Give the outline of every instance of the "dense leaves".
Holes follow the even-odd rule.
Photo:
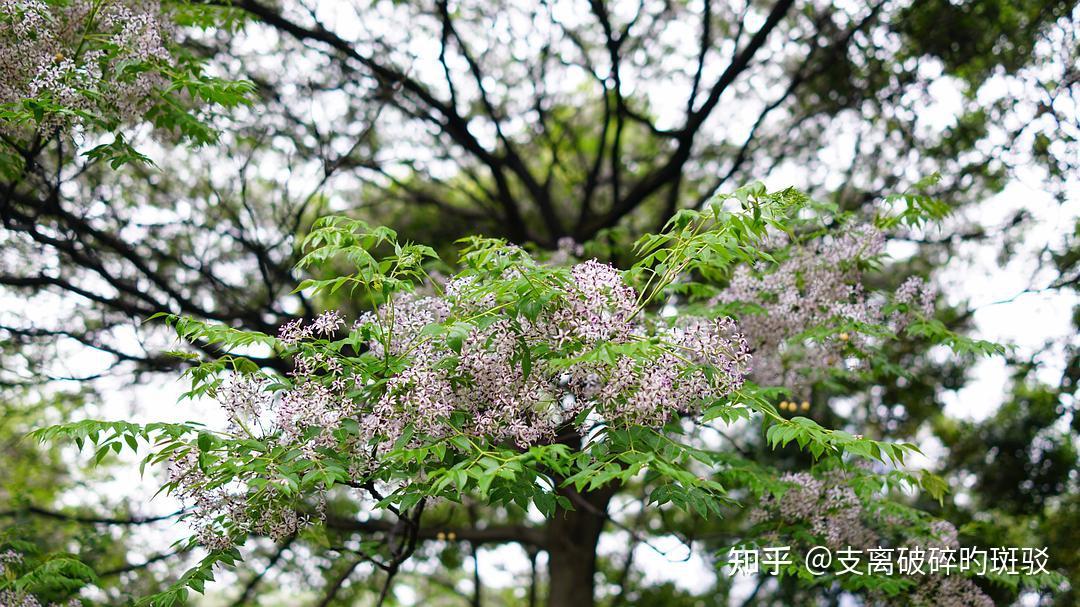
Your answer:
[[[137,425],[124,422],[79,422],[36,432],[41,441],[61,437],[94,444],[96,461],[146,440],[153,446],[143,463],[170,463],[170,479],[164,488],[188,502],[196,540],[213,551],[209,560],[150,603],[167,605],[187,588],[200,590],[206,571],[254,533],[282,542],[311,524],[328,525],[326,499],[337,487],[360,489],[372,498],[372,518],[384,512],[405,522],[406,551],[392,541],[364,555],[391,573],[415,550],[425,505],[470,500],[552,518],[581,507],[569,498],[640,483],[653,507],[673,506],[701,517],[723,517],[738,498],[729,492],[748,489],[758,496],[783,495],[781,472],[730,458],[693,440],[689,427],[757,418],[766,422],[765,443],[778,449],[792,443],[831,466],[863,459],[896,466],[918,447],[879,441],[820,426],[812,418],[782,416],[772,400],[784,384],[760,387],[745,380],[754,359],[813,340],[837,339],[849,361],[881,347],[882,340],[897,339],[885,317],[864,316],[852,323],[849,306],[865,306],[856,271],[834,278],[849,287],[803,300],[817,312],[796,325],[754,325],[761,331],[781,331],[774,339],[756,335],[753,355],[730,318],[711,324],[663,307],[677,280],[683,292],[723,290],[747,266],[776,281],[802,249],[826,238],[852,257],[828,263],[879,262],[880,252],[845,240],[867,228],[837,225],[838,235],[820,229],[835,216],[791,190],[772,195],[755,185],[713,200],[707,211],[682,211],[663,233],[638,241],[639,261],[624,274],[597,262],[537,263],[521,249],[494,239],[472,239],[462,249],[459,274],[435,280],[425,266],[438,256],[430,248],[398,244],[394,231],[340,218],[321,221],[307,239],[303,268],[342,259],[354,270],[338,278],[306,281],[300,288],[369,298],[374,309],[348,328],[337,312],[325,312],[309,324],[292,321],[275,337],[179,318],[169,319],[186,339],[232,350],[261,345],[294,360],[294,370],[284,375],[269,373],[238,354],[192,367],[190,396],[213,396],[229,416],[229,429],[217,430],[190,423]],[[941,327],[912,334],[966,352],[986,349]],[[894,474],[879,481],[926,489],[940,501],[941,481],[932,475]],[[913,590],[913,585],[863,579],[855,590],[894,596]],[[811,289],[819,282],[796,266],[791,289]],[[865,492],[836,507],[858,514],[874,493]],[[836,378],[866,372],[851,363],[830,370]],[[786,366],[817,366],[821,362],[794,358]],[[902,291],[896,298],[904,307],[910,294]],[[929,313],[903,308],[915,317]]]

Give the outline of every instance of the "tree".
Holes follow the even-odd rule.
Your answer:
[[[599,262],[539,264],[518,247],[476,236],[461,252],[461,271],[443,282],[430,278],[426,263],[438,255],[427,246],[400,244],[393,231],[340,217],[320,221],[307,239],[302,268],[343,258],[351,267],[339,276],[300,283],[315,293],[343,291],[373,304],[349,329],[335,310],[284,325],[276,337],[178,317],[169,320],[191,343],[269,348],[295,361],[290,374],[266,373],[245,356],[227,355],[191,368],[192,396],[210,395],[227,411],[230,424],[224,431],[185,424],[80,421],[36,432],[41,440],[61,437],[92,442],[99,455],[149,442],[145,462],[170,462],[168,488],[190,504],[196,540],[210,552],[202,563],[148,603],[164,606],[199,590],[214,565],[239,559],[236,549],[252,535],[307,541],[305,526],[382,536],[350,549],[347,535],[330,539],[331,550],[385,572],[376,603],[385,603],[395,577],[422,541],[436,535],[427,508],[460,502],[490,509],[484,525],[452,531],[460,540],[532,544],[548,553],[547,605],[595,605],[596,544],[605,524],[620,524],[608,509],[612,498],[626,490],[644,493],[642,508],[677,509],[703,517],[723,517],[741,494],[759,503],[759,521],[736,544],[812,536],[834,549],[915,537],[957,550],[955,527],[879,497],[882,490],[907,484],[941,496],[940,478],[895,471],[880,475],[851,465],[845,454],[895,465],[919,448],[823,428],[786,400],[774,408],[778,394],[799,396],[817,382],[857,382],[888,367],[874,355],[878,341],[905,335],[962,352],[994,353],[996,346],[963,338],[931,320],[933,296],[918,279],[906,282],[883,308],[860,290],[861,270],[881,261],[883,238],[875,226],[823,226],[838,216],[792,189],[771,195],[756,185],[713,201],[706,212],[682,211],[665,232],[638,240],[639,261],[624,274]],[[822,581],[884,601],[937,603],[963,596],[990,605],[972,581],[931,573],[844,579],[839,569]],[[704,441],[703,435],[761,415],[766,421],[765,443],[773,447],[796,445],[819,463],[815,473],[785,474]],[[340,515],[326,501],[350,489],[374,502],[360,518]],[[923,223],[927,210],[915,196],[895,214],[879,216],[880,226]],[[657,305],[674,291],[691,295],[680,313],[664,317]],[[788,561],[784,573],[814,578],[811,566]],[[335,582],[323,602],[333,600],[341,584]],[[724,201],[742,204],[742,211],[726,211]],[[545,522],[529,520],[534,506]],[[1053,584],[1052,574],[1032,577]]]
[[[815,194],[845,209],[867,208],[889,190],[902,191],[918,177],[943,168],[944,180],[922,184],[926,191],[963,204],[999,187],[1014,161],[1009,155],[1028,147],[1059,177],[1067,175],[1076,141],[1053,132],[1075,132],[1075,112],[1069,112],[1077,12],[1068,3],[875,5],[850,12],[830,5],[773,4],[738,7],[698,4],[582,5],[581,18],[564,7],[379,3],[359,9],[366,28],[350,29],[341,14],[326,17],[327,8],[242,2],[229,5],[170,3],[168,14],[184,27],[168,47],[182,70],[154,63],[89,84],[109,100],[113,80],[129,87],[159,69],[148,116],[157,130],[138,135],[138,116],[126,107],[71,102],[56,91],[16,98],[3,117],[22,127],[5,139],[3,212],[6,248],[33,262],[5,267],[0,283],[38,298],[73,293],[80,305],[49,322],[5,318],[4,332],[21,343],[20,355],[38,355],[15,380],[22,382],[56,374],[34,345],[68,339],[103,351],[118,371],[156,372],[186,367],[193,361],[165,355],[160,331],[133,342],[122,333],[156,312],[167,311],[270,334],[296,314],[313,320],[324,307],[372,312],[372,304],[331,294],[293,293],[299,239],[326,210],[343,209],[395,225],[446,252],[446,242],[475,230],[550,249],[564,236],[593,241],[588,252],[628,267],[638,260],[626,244],[687,208],[697,208],[715,189],[799,164],[810,174],[842,176],[814,181]],[[922,130],[919,109],[929,99],[930,65],[938,65],[971,94],[996,76],[1027,83],[1025,102],[1013,105],[966,99],[955,123],[941,132]],[[932,406],[935,380],[966,365],[961,359],[944,366],[925,360],[923,345],[900,343],[881,357],[902,356],[916,368],[928,398],[899,397],[914,413],[900,431],[880,419],[879,438],[904,439],[915,434]],[[826,427],[859,427],[828,407],[832,395],[858,393],[867,383],[818,376],[801,395]],[[850,132],[855,150],[874,149],[885,162],[834,164],[818,157],[823,144]],[[595,551],[576,550],[564,574],[578,581],[556,586],[581,593]],[[258,96],[251,110],[239,105],[248,87],[206,77],[196,56],[223,74],[253,80]],[[194,347],[211,358],[249,352],[220,349],[243,344],[195,333]],[[557,519],[590,533],[612,521],[587,509]],[[325,597],[334,597],[361,562],[326,569]],[[291,367],[280,350],[266,349],[250,362],[285,374]],[[346,521],[344,532],[401,537],[401,530]],[[205,153],[174,146],[167,134],[177,131],[189,141],[216,145]],[[791,447],[778,467],[795,470],[807,466],[806,456]],[[941,26],[967,32],[963,43],[941,45]],[[453,533],[476,544],[506,539],[506,535],[467,535],[464,525]],[[684,87],[672,110],[651,88],[661,81],[664,93]],[[157,168],[140,164],[147,147],[165,146]],[[914,195],[904,201],[940,213],[939,202]],[[918,231],[898,234],[937,250],[951,242],[928,242]],[[770,450],[755,438],[740,446],[761,457]],[[719,112],[733,106],[750,117],[724,122]],[[75,140],[67,122],[48,123],[74,108]],[[278,566],[283,548],[294,540],[282,537],[269,563]],[[1011,126],[1031,106],[1041,118]],[[317,279],[337,280],[339,268],[327,267]],[[701,521],[686,515],[674,524],[691,529]],[[932,323],[925,338],[948,336]],[[941,312],[955,329],[965,318]],[[225,106],[218,114],[192,98]],[[979,238],[977,228],[954,238]],[[312,112],[296,103],[310,96]],[[892,370],[874,378],[892,383]]]

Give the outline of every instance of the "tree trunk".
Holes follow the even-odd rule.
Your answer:
[[[547,524],[548,539],[547,543],[549,580],[547,607],[593,607],[595,603],[594,593],[597,543],[605,522],[608,503],[615,491],[615,487],[605,487],[593,492],[579,493],[570,488],[560,490],[560,494],[571,500],[574,510],[557,510]]]

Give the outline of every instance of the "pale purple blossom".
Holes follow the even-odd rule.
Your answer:
[[[288,322],[280,327],[278,333],[278,339],[287,345],[294,345],[307,338],[311,337],[312,333],[311,327],[305,324],[303,320],[298,318]]]
[[[938,574],[921,576],[912,594],[901,601],[894,598],[888,601],[889,605],[904,606],[933,607],[994,607],[994,601],[974,584],[971,580],[959,575],[945,575]]]
[[[13,550],[9,549],[2,552],[0,552],[0,576],[4,575],[9,565],[18,565],[22,563],[22,556]]]
[[[444,342],[424,333],[425,328],[457,318],[484,316],[497,306],[486,286],[472,277],[450,279],[442,296],[409,293],[393,295],[385,304],[357,319],[351,329],[369,334],[368,353],[376,357],[404,357],[408,362],[403,370],[389,377],[373,403],[356,402],[349,392],[366,388],[359,378],[348,377],[336,355],[302,346],[304,341],[334,332],[345,323],[337,312],[327,312],[310,324],[295,320],[283,326],[278,336],[284,343],[298,347],[292,386],[251,407],[253,384],[222,389],[227,411],[263,409],[272,401],[269,431],[314,457],[316,446],[331,446],[333,430],[347,418],[358,419],[362,432],[358,445],[376,440],[385,450],[410,426],[420,436],[443,438],[459,431],[448,424],[452,413],[466,412],[466,432],[498,441],[510,441],[524,447],[549,439],[590,407],[607,423],[661,426],[674,415],[694,412],[701,402],[726,396],[741,386],[750,364],[749,345],[732,320],[680,319],[676,325],[653,328],[660,343],[660,359],[643,362],[627,357],[615,364],[578,364],[557,372],[546,369],[541,361],[533,369],[524,361],[534,349],[585,351],[603,344],[628,344],[647,335],[647,328],[637,316],[638,294],[614,267],[591,260],[572,266],[561,297],[555,298],[534,320],[502,318],[469,326],[455,352]]]
[[[820,327],[884,323],[883,300],[868,293],[862,285],[860,263],[875,259],[884,253],[884,235],[873,226],[857,225],[808,245],[789,249],[776,266],[739,267],[724,290],[712,300],[713,304],[752,304],[761,310],[741,315],[740,324],[749,336],[755,359],[753,377],[759,384],[787,387],[796,399],[807,398],[811,385],[858,360],[857,354],[872,342],[858,330],[840,331],[827,338],[809,339],[802,337],[806,331]],[[917,279],[909,279],[897,292],[895,299],[915,308],[925,316],[932,316],[934,293]],[[785,238],[769,240],[774,245],[787,243]]]
[[[174,494],[188,506],[187,522],[195,531],[195,539],[208,550],[225,550],[235,546],[234,533],[254,533],[265,534],[276,540],[281,540],[294,534],[311,522],[307,516],[301,515],[292,509],[278,506],[255,508],[248,502],[246,489],[235,484],[222,485],[209,479],[200,464],[198,454],[194,450],[169,460],[168,480]],[[274,488],[266,488],[267,497],[273,497]],[[229,527],[224,526],[219,518],[229,522]],[[274,503],[270,498],[265,503]]]
[[[448,351],[439,343],[418,341],[420,330],[432,323],[475,312],[481,286],[473,280],[450,281],[444,298],[404,296],[363,317],[360,326],[372,326],[376,333],[393,328],[388,350],[393,356],[409,353],[409,368],[389,380],[385,391],[363,423],[390,444],[409,425],[425,436],[443,437],[456,431],[446,423],[453,411],[466,411],[470,433],[499,441],[510,440],[523,447],[549,439],[587,408],[594,407],[607,423],[662,425],[674,414],[692,412],[701,400],[723,397],[740,387],[749,365],[748,344],[730,319],[715,321],[687,319],[680,327],[661,329],[666,354],[645,364],[626,357],[612,366],[580,364],[557,373],[541,368],[526,369],[522,359],[536,346],[556,350],[571,346],[588,349],[604,344],[626,344],[645,334],[645,327],[635,318],[638,296],[614,267],[593,260],[572,266],[564,294],[535,319],[500,320],[470,329],[462,340],[454,366],[443,364]],[[384,339],[372,339],[368,349],[380,358],[387,351]],[[702,367],[716,370],[707,376]]]
[[[235,376],[227,379],[218,388],[216,393],[217,401],[229,417],[230,422],[237,426],[241,426],[245,420],[258,420],[262,418],[270,411],[274,398],[274,393],[268,389],[271,380],[256,376]]]
[[[556,243],[556,248],[546,263],[550,265],[563,265],[567,264],[576,258],[580,258],[584,253],[584,246],[571,237],[565,236],[558,239]]]
[[[116,0],[102,3],[93,11],[94,2],[83,0],[62,4],[52,4],[34,0],[0,0],[0,104],[18,103],[27,98],[45,97],[67,109],[127,121],[141,118],[152,101],[153,95],[167,84],[159,69],[124,70],[124,66],[139,64],[155,66],[172,61],[165,45],[170,33],[156,1]],[[72,119],[70,114],[50,114],[36,127],[43,132],[67,126]],[[83,38],[88,35],[97,42],[88,45]]]
[[[805,525],[827,547],[834,552],[848,548],[864,550],[888,545],[888,540],[870,525],[885,520],[894,525],[905,525],[902,521],[889,517],[882,517],[867,508],[849,484],[851,474],[833,469],[819,477],[806,472],[788,473],[779,479],[789,485],[781,496],[764,495],[751,519],[756,522],[769,522],[784,528],[795,525]],[[871,592],[872,604],[962,607],[992,607],[993,601],[970,580],[957,574],[929,573],[914,576],[916,583],[910,592],[894,596]],[[910,549],[917,547],[931,555],[931,547],[959,549],[956,527],[946,521],[931,522],[928,535],[913,528],[900,530],[908,536],[903,546]]]
[[[319,315],[313,322],[310,329],[317,335],[329,337],[335,334],[345,323],[340,313],[334,309],[330,311],[326,311]]]
[[[371,378],[350,375],[335,349],[322,347],[316,337],[334,335],[345,323],[339,312],[326,312],[310,323],[294,320],[281,327],[279,340],[295,348],[294,367],[285,383],[255,375],[229,378],[217,388],[216,396],[232,422],[231,432],[256,434],[260,440],[292,446],[310,460],[320,459],[320,448],[353,449],[358,474],[376,464],[367,461],[392,447],[410,427],[416,440],[451,437],[463,431],[482,440],[513,443],[523,448],[549,440],[565,430],[587,433],[584,422],[661,427],[674,416],[696,413],[702,403],[725,397],[741,387],[750,366],[749,343],[732,319],[681,318],[652,325],[637,317],[639,296],[614,267],[591,260],[571,267],[561,291],[533,318],[502,314],[485,283],[474,279],[451,279],[443,295],[399,294],[357,319],[351,330],[368,336],[367,355],[379,360],[393,356],[396,370],[374,391]],[[212,549],[228,548],[234,536],[218,522],[222,517],[238,530],[255,530],[281,538],[293,533],[308,521],[294,512],[244,508],[246,488],[210,483],[193,452],[171,461],[170,484],[177,495],[193,506],[191,518],[199,542]],[[530,363],[533,352],[585,353],[597,347],[635,347],[644,341],[652,343],[649,355],[622,356],[613,362],[582,362],[558,369],[549,368],[543,356]],[[483,322],[463,323],[454,347],[442,333],[427,330],[434,324],[481,318]],[[361,431],[342,445],[334,432],[349,418]],[[450,424],[451,416],[464,412],[464,428]]]
[[[758,520],[774,520],[788,524],[802,524],[808,526],[815,535],[821,538],[826,546],[833,550],[849,547],[860,549],[874,547],[878,539],[877,534],[867,526],[865,513],[859,498],[846,482],[848,477],[844,473],[832,472],[820,479],[806,472],[784,474],[780,480],[789,486],[781,497],[774,497],[770,494],[763,495],[754,518]]]
[[[564,322],[584,343],[591,345],[603,341],[623,342],[635,331],[633,320],[638,298],[635,290],[625,284],[619,272],[612,266],[592,260],[571,267],[572,284],[568,292],[568,306],[554,319],[556,323]]]
[[[906,312],[895,312],[891,319],[895,331],[900,331],[918,317],[929,318],[933,316],[937,294],[936,289],[926,281],[919,277],[913,276],[907,279],[898,287],[893,296],[894,304],[906,306]]]
[[[31,595],[21,595],[12,590],[5,589],[0,591],[0,606],[5,607],[41,607],[41,603],[36,598]]]
[[[4,589],[0,591],[0,607],[43,607],[41,602],[37,598],[32,595],[11,589]],[[82,603],[78,598],[74,598],[62,603],[49,603],[46,607],[82,607]]]

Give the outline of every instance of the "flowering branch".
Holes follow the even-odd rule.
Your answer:
[[[766,445],[776,448],[795,443],[818,461],[860,457],[898,465],[918,447],[873,440],[787,413],[811,408],[776,399],[838,377],[856,377],[880,346],[905,334],[976,351],[979,347],[933,323],[934,294],[920,279],[907,280],[894,294],[869,294],[861,276],[881,263],[883,232],[871,224],[850,222],[833,231],[820,227],[829,210],[791,189],[771,194],[756,184],[716,198],[705,211],[681,211],[664,232],[638,241],[639,262],[624,272],[597,260],[546,262],[496,239],[473,238],[463,242],[458,272],[435,283],[425,265],[438,257],[429,247],[399,243],[395,231],[340,217],[318,220],[304,243],[300,270],[343,261],[351,269],[334,277],[305,279],[298,288],[317,298],[343,293],[372,304],[350,324],[336,309],[283,325],[276,336],[178,317],[167,317],[181,336],[203,348],[265,349],[293,363],[286,373],[275,373],[245,356],[228,355],[190,367],[191,396],[216,399],[230,422],[223,430],[185,424],[79,422],[39,431],[38,439],[65,436],[97,445],[96,459],[144,441],[153,446],[143,464],[168,464],[166,489],[190,505],[184,517],[212,556],[169,593],[197,581],[253,534],[284,542],[311,525],[380,538],[358,554],[387,574],[379,602],[385,599],[396,574],[421,541],[513,542],[557,554],[570,540],[552,531],[578,520],[595,533],[614,520],[607,513],[609,499],[622,487],[641,486],[649,506],[673,506],[702,517],[724,516],[733,503],[729,487],[780,488],[780,473],[691,443],[688,433],[695,426],[761,416]],[[534,507],[549,519],[547,525],[432,526],[421,519],[427,505],[468,499],[523,512]],[[326,497],[342,486],[363,491],[374,500],[366,519],[332,513]],[[655,310],[654,302],[686,294],[693,298],[672,316]],[[930,475],[896,478],[940,496],[940,484]]]

